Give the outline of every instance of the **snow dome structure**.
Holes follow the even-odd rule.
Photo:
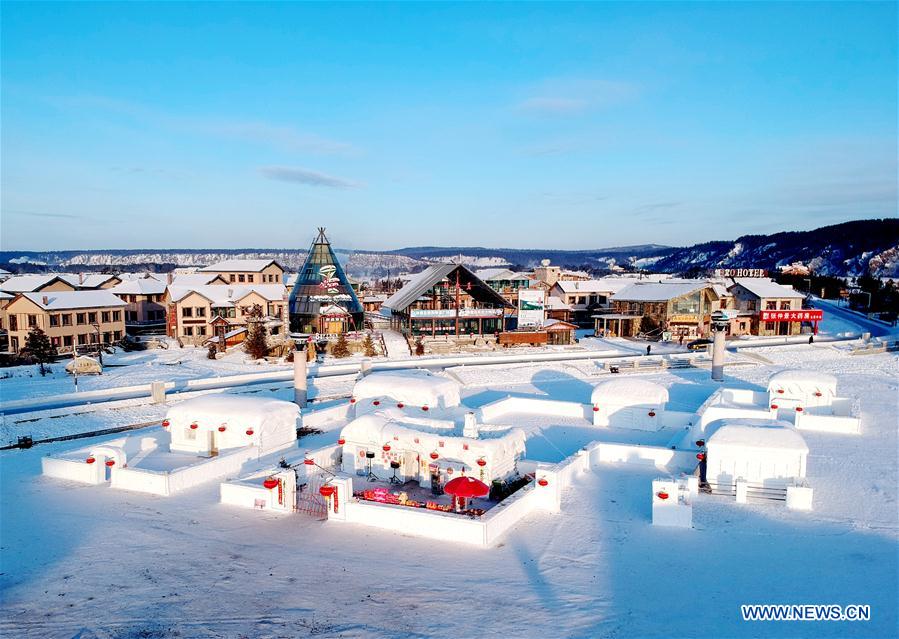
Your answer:
[[[591,402],[593,406],[594,425],[630,429],[655,431],[660,429],[666,404],[669,398],[668,390],[664,386],[641,379],[615,379],[602,382],[595,387],[591,395]]]
[[[392,403],[415,408],[442,409],[458,407],[461,402],[461,385],[453,379],[437,376],[425,370],[401,370],[372,373],[356,383],[353,390],[353,397],[357,413],[383,405],[385,400],[392,400]]]
[[[836,395],[837,380],[834,376],[816,371],[786,370],[770,376],[767,388],[771,404],[783,408],[830,406]]]
[[[740,479],[753,483],[768,486],[785,486],[805,477],[808,447],[800,433],[784,422],[761,420],[720,420],[708,428],[713,433],[706,442],[707,454],[707,476],[709,481],[722,485],[731,485]]]
[[[184,401],[170,408],[166,416],[167,425],[171,434],[171,451],[209,455],[216,454],[222,450],[256,445],[260,456],[292,446],[296,440],[296,430],[299,425],[300,411],[296,404],[282,400],[219,394],[212,394]]]

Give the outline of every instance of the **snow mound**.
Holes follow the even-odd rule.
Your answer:
[[[602,382],[595,387],[591,396],[591,402],[595,405],[601,405],[610,404],[622,406],[659,406],[668,402],[669,396],[668,391],[665,387],[655,383],[639,379],[615,379]]]
[[[358,400],[388,397],[411,406],[426,406],[434,408],[448,408],[458,406],[461,402],[461,385],[453,379],[436,376],[427,371],[417,370],[380,372],[370,374],[356,383],[353,390],[353,396]]]
[[[836,394],[837,379],[832,375],[816,371],[794,370],[786,370],[770,376],[768,383],[768,391],[789,390],[793,394],[804,394],[810,391],[826,392],[832,395]]]
[[[744,420],[721,420],[715,424],[717,427],[707,443],[711,455],[716,448],[720,446],[748,449],[764,449],[804,453],[808,453],[808,446],[800,433],[783,422],[764,420],[742,419]]]

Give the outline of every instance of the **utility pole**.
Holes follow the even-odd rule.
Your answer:
[[[455,288],[455,333],[458,338],[460,334],[460,271],[461,265],[457,266]]]

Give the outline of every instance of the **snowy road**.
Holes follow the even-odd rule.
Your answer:
[[[870,332],[873,337],[879,337],[899,332],[899,328],[895,327],[890,327],[881,322],[870,320],[863,316],[838,305],[836,301],[817,298],[813,298],[812,303],[813,307],[823,310],[825,315],[830,314],[834,316],[843,322],[853,325],[863,332]]]

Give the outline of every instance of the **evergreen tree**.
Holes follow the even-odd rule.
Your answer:
[[[56,352],[48,337],[42,329],[38,328],[34,328],[29,333],[26,339],[25,349],[30,357],[39,364],[41,376],[45,376],[48,369],[44,366],[52,360]]]
[[[372,339],[371,334],[367,334],[365,339],[363,343],[364,355],[367,357],[373,357],[377,355],[374,344]]]
[[[425,353],[425,348],[423,342],[422,337],[419,336],[415,342],[415,356],[423,356]]]
[[[267,334],[267,330],[264,324],[262,307],[257,304],[244,311],[247,316],[247,326],[248,334],[244,344],[244,349],[249,355],[255,359],[260,359],[266,357],[268,353]]]
[[[339,336],[332,349],[332,355],[336,358],[345,358],[351,355],[345,333],[341,333]]]

